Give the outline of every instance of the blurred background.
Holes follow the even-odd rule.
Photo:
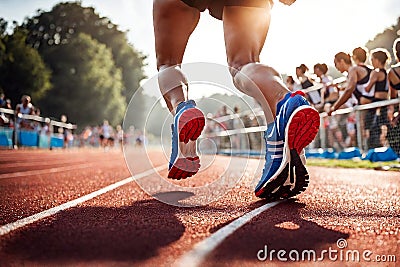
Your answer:
[[[113,133],[113,140],[132,138],[131,143],[144,142],[143,132],[152,136],[159,136],[163,130],[156,118],[149,122],[144,130],[147,113],[150,109],[163,119],[169,116],[157,90],[139,90],[140,86],[156,75],[153,28],[152,23],[152,0],[126,0],[110,1],[90,0],[76,1],[36,0],[27,1],[15,0],[0,0],[0,88],[2,109],[16,110],[24,96],[29,96],[29,115],[36,116],[15,118],[3,110],[3,132],[7,132],[8,140],[16,138],[14,133],[5,130],[21,127],[40,133],[57,134],[72,146],[101,145],[101,140],[91,142],[90,137],[100,138],[104,131]],[[339,51],[350,53],[355,47],[364,46],[370,49],[378,47],[386,48],[392,54],[392,64],[395,60],[392,49],[393,41],[400,35],[400,6],[397,0],[374,1],[370,0],[329,0],[325,1],[311,0],[299,0],[289,8],[276,1],[272,14],[272,20],[266,43],[260,61],[276,68],[285,80],[287,76],[295,76],[296,65],[305,64],[311,69],[315,63],[326,63],[329,68],[328,73],[333,79],[342,76],[333,66],[333,57]],[[198,62],[208,62],[226,65],[222,23],[203,12],[198,26],[190,39],[183,63]],[[190,97],[197,99],[204,113],[214,118],[234,114],[235,108],[241,112],[258,107],[250,97],[244,102],[239,101],[241,97],[228,91],[208,89],[206,90],[190,90]],[[119,134],[127,107],[131,100],[136,112],[129,114],[129,122]],[[332,141],[321,141],[314,146],[333,146]],[[20,121],[31,121],[22,127]],[[262,125],[262,120],[251,125]],[[352,139],[349,146],[355,145]],[[316,76],[310,71],[310,76]]]

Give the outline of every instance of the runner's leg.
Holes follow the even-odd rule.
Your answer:
[[[187,5],[179,0],[154,0],[153,5],[153,17],[157,65],[159,72],[158,79],[160,90],[170,111],[174,116],[174,122],[172,126],[172,149],[170,161],[168,177],[174,179],[183,179],[191,176],[198,172],[200,165],[200,161],[197,155],[196,144],[196,140],[200,134],[204,126],[205,120],[201,111],[196,108],[194,102],[187,101],[187,86],[188,82],[180,67],[188,40],[191,34],[196,27],[200,17],[200,11]]]
[[[264,111],[267,123],[273,122],[276,114],[276,105],[289,91],[281,79],[279,73],[269,66],[259,63],[259,56],[265,42],[270,23],[270,15],[271,7],[269,3],[264,7],[224,6],[223,21],[224,33],[227,57],[235,85],[242,92],[255,98],[260,104]]]
[[[197,25],[200,17],[200,11],[189,6],[179,0],[154,0],[153,5],[153,20],[155,39],[155,45],[157,61],[157,67],[159,71],[158,79],[161,92],[170,111],[174,114],[175,110],[179,103],[186,100],[185,94],[188,93],[183,91],[182,84],[187,85],[187,80],[185,76],[181,71],[179,66],[182,62],[184,53],[189,37]]]

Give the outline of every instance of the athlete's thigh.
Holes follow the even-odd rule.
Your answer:
[[[183,56],[189,37],[195,28],[199,20],[200,14],[199,10],[196,9],[187,5],[180,0],[153,0],[153,22],[155,38],[155,45],[157,60],[157,66],[166,65],[170,65],[181,64]]]
[[[234,67],[252,62],[259,62],[259,55],[262,49],[266,38],[270,23],[270,16],[271,6],[269,1],[267,1],[264,7],[227,6],[224,7],[223,16],[224,37],[225,39],[226,51],[229,64]]]

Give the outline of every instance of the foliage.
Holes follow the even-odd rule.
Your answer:
[[[86,33],[99,42],[104,44],[111,49],[116,66],[122,70],[124,88],[123,93],[127,104],[133,94],[139,86],[139,83],[144,77],[142,68],[145,57],[128,43],[125,33],[120,31],[117,26],[111,22],[108,18],[99,16],[92,7],[82,7],[79,2],[58,3],[49,13],[41,11],[35,16],[25,21],[25,23],[21,26],[29,31],[29,35],[27,40],[29,44],[38,49],[46,60],[46,50],[50,47],[62,44],[68,44],[72,37],[80,33]],[[52,63],[47,61],[47,58],[46,63]]]
[[[108,119],[112,125],[121,124],[126,105],[124,99],[121,94],[123,86],[122,82],[121,71],[115,66],[110,49],[84,33],[80,33],[69,40],[68,44],[50,47],[47,51],[47,60],[52,63],[50,66],[53,71],[52,81],[55,86],[39,104],[48,113],[58,117],[63,114],[67,114],[69,120],[82,126],[99,124],[104,119]]]
[[[111,22],[108,18],[99,16],[92,7],[82,7],[80,2],[58,3],[51,11],[47,12],[39,10],[36,16],[25,20],[21,27],[28,30],[28,35],[27,42],[39,51],[47,65],[53,69],[54,66],[62,67],[59,61],[63,61],[68,59],[68,64],[76,66],[78,62],[82,62],[78,56],[74,55],[78,50],[84,57],[86,47],[72,47],[78,44],[73,40],[82,33],[92,37],[95,41],[104,45],[112,52],[110,60],[115,66],[114,73],[118,71],[121,76],[122,85],[118,84],[116,86],[120,89],[120,93],[124,98],[125,103],[120,106],[125,107],[139,86],[140,81],[145,77],[143,73],[143,62],[145,58],[141,53],[135,50],[133,46],[128,43],[125,32],[121,32],[116,25]],[[136,117],[135,121],[143,123],[144,119],[144,115],[140,111],[144,110],[142,101],[135,101],[137,113],[132,115]],[[57,83],[64,82],[64,80],[58,78],[53,80],[55,91],[65,86]],[[64,53],[62,57],[58,57],[54,56],[55,51],[70,51],[71,57]],[[47,106],[47,111],[52,114],[55,112],[58,114],[60,110],[54,110],[55,106],[50,103]],[[93,106],[97,100],[95,97],[86,99],[88,105]],[[51,101],[51,97],[57,95],[59,92],[50,92],[46,100]],[[75,110],[81,108],[80,106],[72,106],[68,103],[69,107]],[[93,64],[94,69],[102,66],[97,64]],[[64,69],[63,72],[68,73],[69,69]],[[120,102],[119,95],[116,102]],[[75,85],[84,88],[84,85]],[[79,80],[76,82],[84,82],[84,80]],[[92,115],[88,121],[93,120]],[[58,47],[63,47],[63,49],[59,50]],[[62,71],[57,68],[57,72]],[[78,60],[73,63],[72,60]],[[72,118],[77,116],[68,116]],[[143,125],[134,125],[140,127]],[[116,113],[120,114],[120,110]]]
[[[6,57],[5,37],[6,35],[7,22],[2,18],[0,18],[0,64],[1,66]]]
[[[7,97],[11,99],[13,106],[20,102],[21,96],[25,94],[31,95],[33,101],[40,100],[51,87],[50,79],[51,73],[43,61],[37,50],[34,49],[26,44],[26,31],[21,29],[15,30],[12,35],[7,35],[5,32],[6,24],[3,19],[0,23],[1,32],[0,35],[0,86]]]

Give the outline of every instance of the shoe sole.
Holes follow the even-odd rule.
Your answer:
[[[182,113],[180,117],[178,122],[179,140],[181,142],[188,143],[190,140],[195,141],[197,140],[205,126],[205,119],[203,113],[199,109],[195,108],[189,108]],[[198,156],[194,157],[178,158],[169,171],[168,178],[178,180],[185,179],[194,175],[199,171],[200,167],[200,160]]]
[[[308,185],[309,178],[308,173],[299,156],[302,150],[313,141],[319,130],[320,120],[319,113],[313,108],[309,106],[301,106],[295,110],[289,119],[285,131],[285,140],[287,140],[284,147],[284,158],[281,165],[278,169],[276,177],[271,177],[263,188],[256,192],[256,196],[260,198],[265,198],[271,201],[283,198],[289,198],[299,194],[304,191]],[[291,189],[292,185],[285,185],[289,174],[291,175],[291,179],[295,185],[293,189]],[[294,163],[290,162],[293,155],[295,161]],[[296,175],[294,172],[296,169]],[[287,156],[287,161],[285,160]]]

